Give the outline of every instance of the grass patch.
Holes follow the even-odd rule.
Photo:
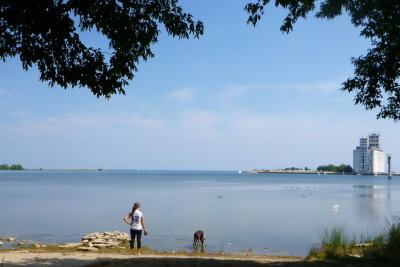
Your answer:
[[[99,248],[97,251],[91,252],[82,251],[78,250],[79,245],[75,247],[61,248],[57,247],[61,244],[41,244],[46,246],[41,247],[37,247],[33,244],[15,245],[9,248],[0,250],[0,256],[2,252],[15,251],[26,251],[40,253],[47,253],[55,252],[62,253],[85,253],[108,254],[112,254],[131,255],[131,249],[128,242],[122,242],[119,246],[106,248]],[[141,254],[148,254],[166,256],[174,256],[172,255],[181,256],[215,256],[220,255],[217,253],[206,253],[199,251],[192,251],[183,249],[178,251],[158,251],[146,246],[141,246]],[[135,248],[135,252],[138,250]]]
[[[313,248],[311,249],[307,258],[308,260],[312,260],[316,259],[321,260],[338,259],[349,255],[354,247],[355,243],[354,238],[350,239],[349,235],[344,227],[338,226],[331,227],[327,227],[322,229],[321,234],[321,244],[319,248]]]
[[[365,255],[368,257],[393,262],[400,263],[400,216],[393,216],[389,219],[386,219],[384,231],[381,235],[377,236],[373,242],[373,246],[365,250]]]
[[[383,233],[372,236],[361,238],[358,244],[355,237],[350,238],[350,236],[344,227],[335,226],[328,228],[323,228],[321,236],[321,243],[319,247],[311,248],[307,257],[306,260],[312,261],[319,260],[352,260],[350,259],[368,260],[400,263],[400,216],[392,216],[391,219],[386,219],[385,226],[383,230]]]

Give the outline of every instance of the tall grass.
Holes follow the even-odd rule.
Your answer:
[[[393,216],[389,219],[386,219],[384,230],[383,234],[377,237],[374,241],[374,246],[364,252],[366,256],[389,261],[396,262],[400,262],[400,216]]]
[[[323,251],[325,252],[327,258],[333,258],[342,257],[346,255],[348,251],[353,245],[355,242],[351,242],[348,234],[344,227],[339,226],[335,226],[330,229],[326,227],[323,232],[323,237],[321,242]]]
[[[349,253],[349,250],[353,247],[355,243],[353,239],[351,239],[345,228],[341,226],[333,226],[329,227],[325,227],[320,231],[320,235],[321,243],[319,248],[312,248],[308,255],[308,259],[332,259],[339,258],[345,256]]]
[[[385,220],[385,225],[382,233],[360,239],[360,244],[357,245],[355,235],[351,239],[350,236],[344,227],[336,226],[323,228],[321,232],[321,243],[319,247],[311,249],[307,258],[309,260],[319,260],[336,259],[353,256],[386,261],[400,263],[400,216],[392,216],[391,218]]]

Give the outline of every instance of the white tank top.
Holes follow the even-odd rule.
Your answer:
[[[137,210],[136,210],[132,216],[132,220],[131,229],[136,230],[142,230],[142,228],[141,219],[143,215],[141,211]]]

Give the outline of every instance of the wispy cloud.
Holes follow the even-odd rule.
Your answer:
[[[28,119],[31,115],[31,113],[29,111],[25,110],[13,110],[15,111],[11,111],[7,112],[8,115],[14,118],[19,120],[24,119]]]
[[[195,95],[196,94],[196,90],[192,88],[185,88],[183,89],[177,90],[172,92],[167,95],[167,99],[168,98],[180,101],[188,101],[192,99]]]
[[[299,91],[306,92],[316,91],[325,92],[329,92],[338,90],[341,86],[341,81],[323,81],[319,82],[301,84],[285,84],[277,85],[276,88],[281,89],[286,89]]]
[[[8,95],[8,90],[4,88],[1,88],[0,86],[0,95]]]
[[[252,89],[257,88],[257,86],[251,85],[233,85],[235,86],[230,86],[226,88],[224,88],[218,93],[214,96],[218,99],[226,100],[228,99],[232,99],[246,93],[248,91]]]
[[[346,96],[342,98],[336,97],[338,98],[331,97],[333,98],[325,98],[324,100],[332,102],[341,103],[352,103],[351,98],[350,98],[347,96]]]
[[[162,120],[157,119],[150,117],[146,117],[139,114],[121,113],[116,112],[112,114],[86,113],[75,113],[57,116],[45,117],[46,118],[32,117],[27,118],[18,114],[14,117],[19,119],[9,130],[18,134],[30,136],[43,136],[50,135],[74,137],[81,136],[88,136],[95,134],[119,132],[136,131],[157,130],[161,128],[163,124]]]
[[[217,93],[213,96],[217,99],[224,102],[232,100],[247,94],[257,94],[264,93],[272,91],[292,91],[292,90],[300,92],[309,93],[317,92],[328,93],[336,91],[341,87],[342,80],[332,80],[330,81],[320,81],[304,83],[284,83],[267,84],[269,83],[261,84],[235,85],[223,88]]]
[[[169,130],[173,135],[191,137],[208,137],[217,135],[217,129],[220,125],[224,123],[224,119],[219,113],[211,111],[203,110],[185,110],[181,112],[176,116],[168,118],[168,122]]]
[[[294,166],[313,166],[326,162],[320,162],[321,157],[328,162],[338,163],[351,161],[351,150],[357,141],[359,129],[363,127],[367,130],[372,126],[364,127],[369,123],[355,121],[351,116],[338,120],[336,115],[318,112],[310,113],[302,111],[287,113],[258,112],[250,109],[233,109],[228,110],[216,111],[204,109],[187,109],[174,113],[165,112],[161,115],[148,113],[115,111],[110,113],[81,112],[43,117],[32,115],[28,117],[16,115],[13,121],[1,126],[8,130],[0,132],[3,140],[10,140],[15,137],[21,140],[28,140],[26,144],[39,144],[44,147],[50,147],[56,143],[61,151],[80,151],[98,162],[106,162],[104,158],[98,154],[98,144],[108,143],[102,149],[101,155],[109,155],[106,157],[127,158],[126,166],[131,166],[133,156],[136,165],[163,168],[181,168],[189,166],[196,168],[212,167],[217,168],[272,168]],[[346,129],[346,133],[339,145],[331,147],[328,156],[325,149],[327,141],[337,139],[337,129]],[[79,160],[87,162],[82,156]]]
[[[315,91],[323,92],[327,92],[336,91],[341,88],[342,78],[337,80],[320,81],[310,82],[288,83],[282,82],[284,83],[265,84],[253,85],[252,87],[258,90],[264,91],[269,90],[293,90],[303,92],[317,92]]]

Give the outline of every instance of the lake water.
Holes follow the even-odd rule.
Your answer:
[[[321,229],[334,225],[345,226],[350,233],[367,235],[377,233],[384,224],[385,217],[399,215],[400,201],[400,177],[396,176],[390,181],[384,176],[317,175],[266,174],[240,174],[233,172],[151,171],[105,171],[101,172],[81,171],[0,171],[0,236],[13,236],[27,240],[42,240],[47,243],[78,242],[83,234],[108,231],[122,231],[129,232],[129,226],[124,223],[122,219],[131,210],[133,202],[137,201],[141,203],[149,233],[143,240],[143,244],[157,250],[166,250],[170,251],[191,250],[193,232],[200,229],[206,233],[206,252],[239,253],[250,248],[253,253],[261,253],[305,256],[312,246],[319,243]],[[331,209],[335,204],[340,204],[337,210]]]

